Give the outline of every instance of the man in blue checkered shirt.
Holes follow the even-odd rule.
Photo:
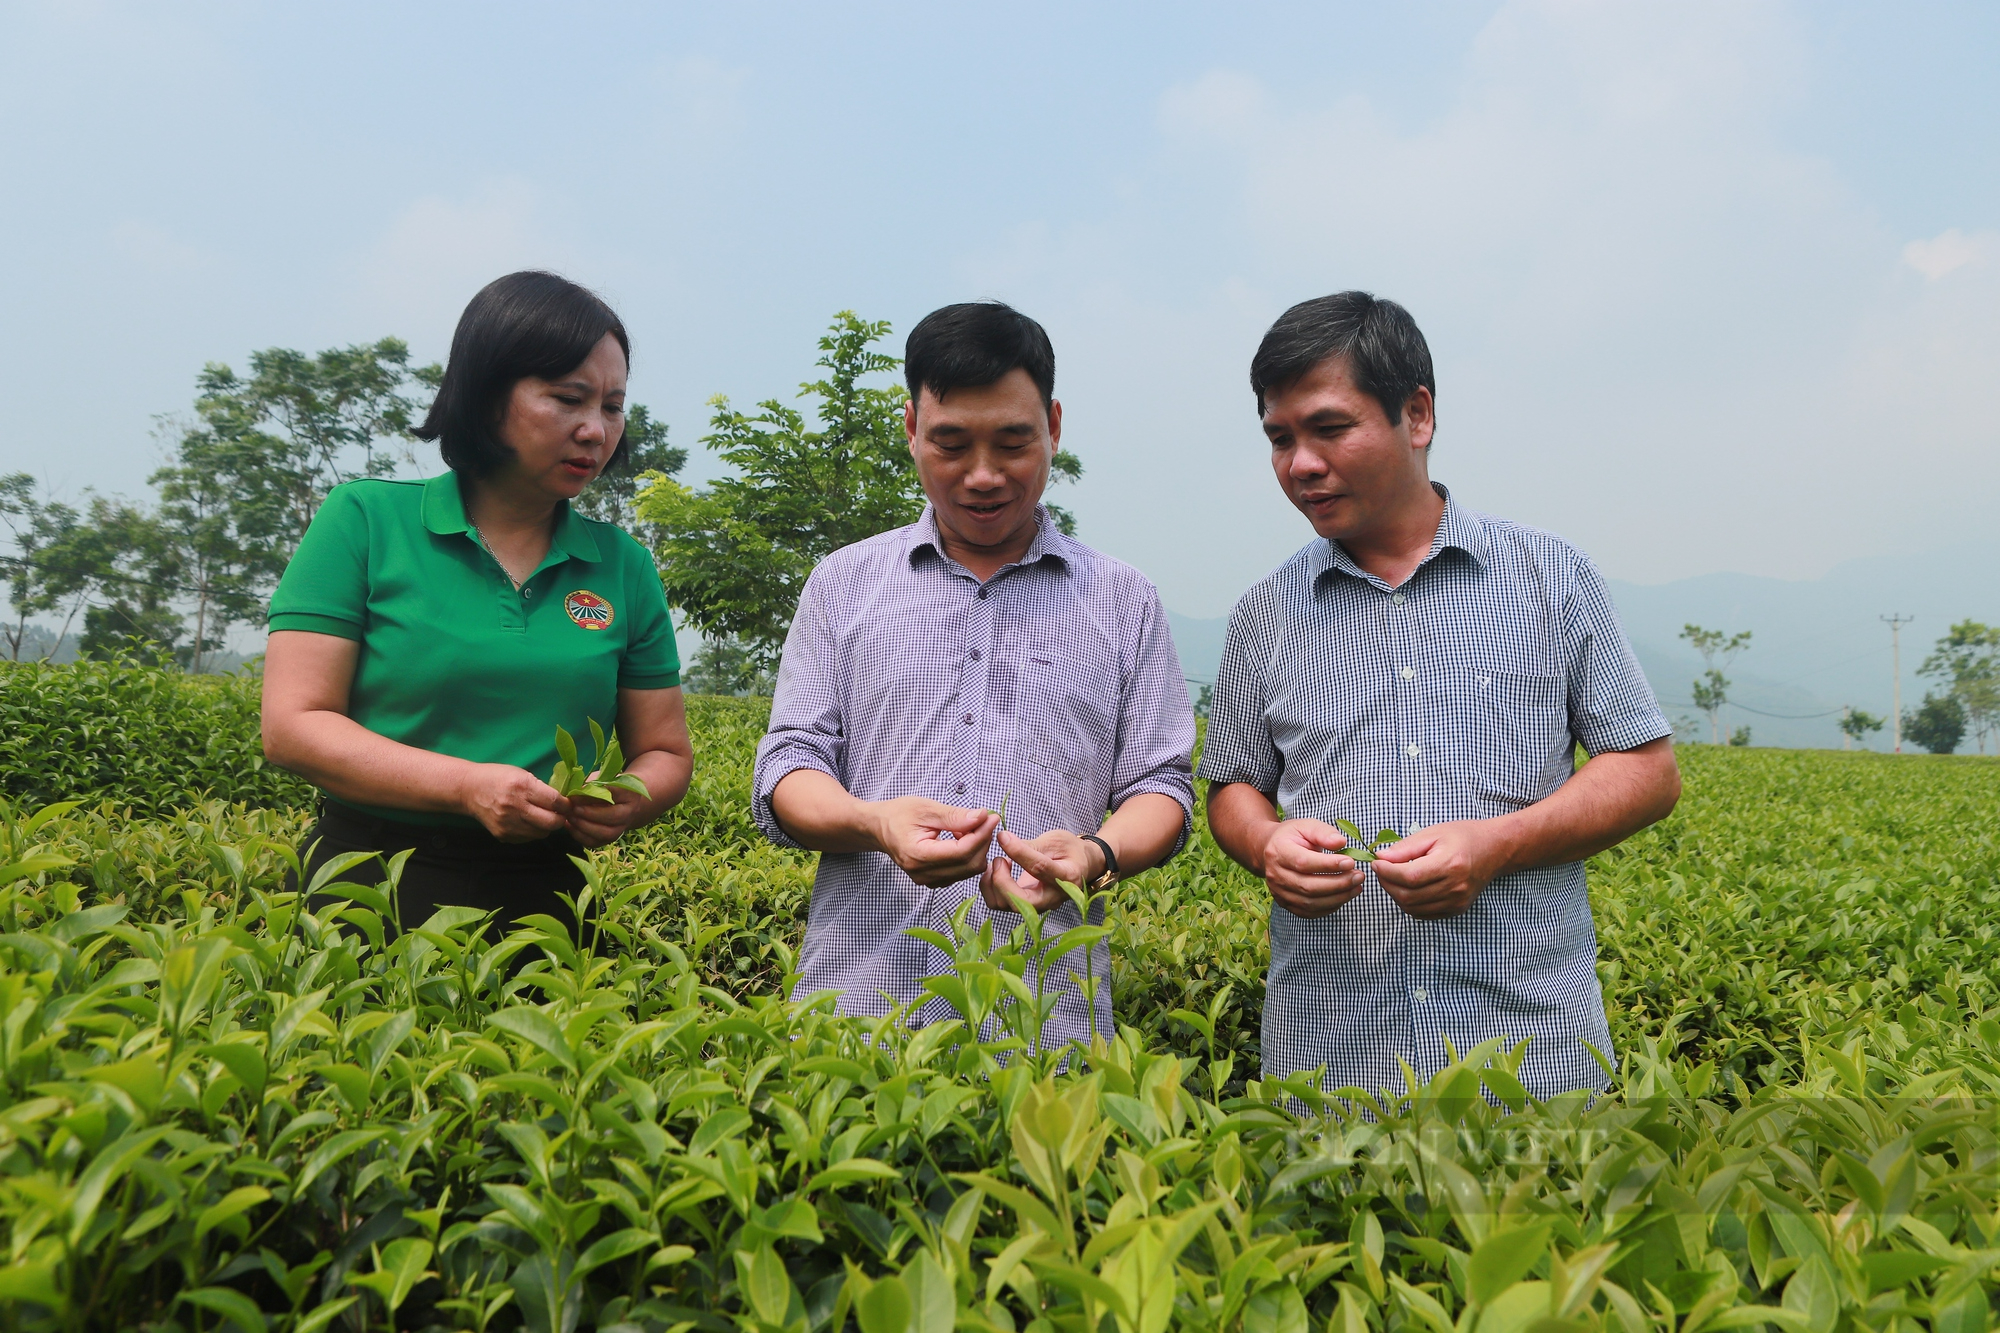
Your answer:
[[[874,1013],[920,1001],[915,1022],[950,1016],[943,1000],[926,999],[925,978],[950,971],[950,959],[909,930],[948,931],[956,910],[971,903],[970,928],[1026,899],[1060,932],[1079,923],[1057,880],[1099,888],[1166,860],[1191,829],[1194,720],[1158,592],[1141,574],[1062,533],[1041,501],[1062,435],[1052,348],[1040,324],[997,302],[950,305],[919,322],[906,343],[906,435],[929,504],[915,523],[833,552],[809,576],[782,655],[769,732],[757,751],[753,798],[756,821],[774,841],[821,851],[795,994],[837,990],[841,1012]],[[1052,968],[1044,994],[1057,1002],[1041,1038],[1045,1047],[1112,1032],[1108,946],[1101,940]]]
[[[1562,538],[1461,507],[1429,475],[1435,388],[1429,349],[1407,310],[1363,292],[1348,292],[1295,305],[1270,328],[1252,362],[1251,379],[1277,480],[1318,537],[1242,597],[1231,615],[1199,775],[1209,781],[1209,824],[1220,846],[1270,886],[1272,957],[1263,1023],[1264,1072],[1270,1077],[1325,1068],[1327,1089],[1401,1090],[1403,1062],[1424,1078],[1487,1038],[1527,1043],[1518,1075],[1534,1097],[1607,1086],[1596,1052],[1611,1056],[1582,860],[1669,814],[1680,793],[1671,732],[1627,644],[1600,574]],[[1386,828],[1404,835],[1368,867],[1343,854],[1342,818],[1370,837]],[[1577,744],[1591,759],[1574,770]]]

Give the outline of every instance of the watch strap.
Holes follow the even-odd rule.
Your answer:
[[[1107,886],[1120,878],[1120,867],[1115,854],[1109,844],[1096,834],[1081,835],[1083,840],[1098,845],[1105,858],[1105,872],[1092,886],[1093,888]]]

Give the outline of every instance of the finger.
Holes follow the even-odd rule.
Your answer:
[[[968,808],[937,804],[922,815],[924,822],[936,828],[950,830],[961,839],[981,835],[989,837],[999,823],[998,814],[983,808]]]
[[[1360,892],[1365,881],[1358,873],[1352,876],[1333,879],[1308,879],[1304,880],[1287,878],[1278,881],[1289,891],[1296,895],[1316,901],[1351,897]]]
[[[1348,841],[1345,835],[1336,827],[1314,820],[1287,821],[1282,827],[1286,838],[1295,846],[1338,851],[1345,847]]]
[[[519,809],[516,813],[519,825],[534,831],[533,836],[542,836],[563,826],[566,821],[566,813],[531,805]]]
[[[947,884],[982,873],[987,859],[987,843],[978,840],[948,841],[925,839],[918,842],[909,850],[908,867],[912,876],[925,875],[932,884]]]
[[[988,862],[981,879],[982,894],[989,908],[996,911],[1014,913],[1019,911],[1013,896],[1018,886],[1012,875],[1012,864],[1003,858],[994,858]]]
[[[1352,894],[1327,897],[1300,893],[1294,890],[1274,890],[1274,898],[1290,913],[1303,919],[1314,919],[1328,915],[1342,907]]]
[[[1281,845],[1273,849],[1273,854],[1269,859],[1271,864],[1303,876],[1346,875],[1357,869],[1357,864],[1352,858],[1323,849],[1299,845]]]
[[[1377,879],[1390,891],[1406,895],[1446,882],[1451,874],[1451,867],[1439,859],[1427,861],[1421,860],[1406,864],[1378,863],[1376,867]]]
[[[1033,843],[1002,833],[1001,845],[1018,864],[1038,880],[1049,886],[1059,880],[1075,884],[1082,883],[1085,868],[1070,857],[1049,855]]]
[[[1437,838],[1414,834],[1412,837],[1385,844],[1376,850],[1377,862],[1391,865],[1404,864],[1417,860],[1430,853],[1437,843]]]

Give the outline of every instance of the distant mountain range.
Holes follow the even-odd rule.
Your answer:
[[[1688,622],[1729,632],[1751,630],[1753,641],[1728,673],[1734,683],[1726,726],[1750,725],[1755,745],[1838,748],[1843,740],[1836,724],[1844,705],[1888,717],[1891,698],[1891,633],[1879,617],[1895,612],[1915,619],[1902,628],[1903,707],[1913,709],[1933,682],[1916,676],[1917,669],[1950,624],[1967,618],[2000,624],[2000,540],[1958,542],[1927,553],[1860,558],[1837,566],[1819,579],[1798,582],[1725,572],[1650,586],[1611,580],[1611,590],[1642,667],[1671,719],[1699,721],[1700,731],[1682,734],[1707,740],[1707,724],[1690,702],[1689,686],[1702,669],[1701,659],[1676,636]],[[1223,645],[1227,618],[1195,619],[1168,613],[1185,674],[1212,682]],[[1887,749],[1887,727],[1868,742],[1871,749]]]

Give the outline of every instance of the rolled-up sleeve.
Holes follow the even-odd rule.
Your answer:
[[[1230,615],[1223,653],[1211,699],[1199,776],[1213,784],[1247,783],[1266,794],[1276,793],[1284,767],[1269,724],[1264,669],[1270,653],[1268,620],[1254,593],[1240,601]]]
[[[760,830],[776,845],[797,848],[802,846],[784,832],[771,805],[771,794],[786,775],[803,768],[824,772],[845,785],[845,738],[836,658],[823,601],[824,591],[817,573],[806,583],[783,649],[768,732],[758,746],[753,777],[753,816]]]
[[[1603,579],[1594,566],[1579,554],[1574,587],[1564,617],[1563,638],[1568,670],[1568,703],[1573,737],[1591,754],[1629,750],[1674,733],[1626,638]]]
[[[1171,797],[1183,807],[1183,831],[1168,856],[1178,853],[1191,833],[1193,809],[1192,758],[1195,730],[1186,684],[1158,592],[1148,584],[1131,673],[1121,701],[1110,805],[1113,811],[1136,794],[1157,793]]]

